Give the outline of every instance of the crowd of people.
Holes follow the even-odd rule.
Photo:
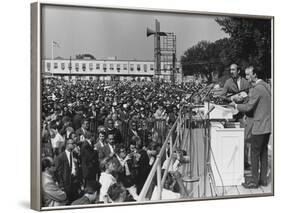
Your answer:
[[[42,167],[43,206],[74,205],[97,203],[107,203],[119,201],[135,201],[138,197],[169,129],[176,120],[179,110],[188,98],[187,94],[191,94],[204,87],[200,84],[191,83],[175,85],[167,83],[158,84],[154,83],[119,82],[103,83],[105,82],[82,81],[72,82],[59,79],[53,79],[42,82]]]
[[[192,103],[196,103],[196,96],[208,96],[212,98],[212,87],[192,82],[185,84],[177,84],[145,82],[107,82],[79,81],[73,82],[60,79],[53,79],[42,82],[42,167],[42,185],[43,193],[42,200],[43,206],[74,205],[102,203],[127,202],[137,200],[169,130],[176,120],[180,110],[193,97]],[[239,68],[237,64],[232,64],[230,68],[231,78],[226,81],[219,98],[227,99],[229,105],[234,107],[240,112],[235,118],[245,129],[245,169],[250,162],[252,177],[242,185],[246,188],[254,188],[267,185],[267,162],[268,152],[267,147],[271,130],[271,97],[270,87],[259,78],[259,73],[251,66],[246,69],[246,79],[241,77]],[[187,196],[187,193],[181,181],[180,174],[177,170],[168,173],[166,181],[162,190],[162,198]],[[246,98],[239,95],[228,97],[227,93],[236,94],[245,90],[248,94]],[[157,199],[156,188],[150,190],[150,199]],[[251,159],[247,161],[248,152],[247,145],[251,144]],[[173,158],[176,167],[180,164],[182,157]],[[210,101],[222,101],[217,98]]]

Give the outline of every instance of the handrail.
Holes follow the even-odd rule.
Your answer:
[[[181,127],[183,119],[181,118],[182,114],[180,109],[180,111],[179,115],[177,119],[170,130],[156,159],[150,172],[142,189],[140,193],[137,201],[142,201],[146,200],[146,195],[155,175],[156,171],[157,173],[157,198],[161,200],[162,191],[165,180],[166,179],[170,164],[172,156],[172,154],[175,148],[179,142],[182,135],[181,130],[182,132],[182,127]],[[170,155],[168,159],[168,165],[166,169],[165,170],[162,180],[161,179],[161,160],[164,154],[165,154],[166,148],[169,142],[170,141],[169,147],[170,149]],[[173,145],[172,134],[176,129],[177,131],[177,135]]]

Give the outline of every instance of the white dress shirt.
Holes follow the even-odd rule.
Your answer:
[[[68,160],[70,166],[70,154],[72,154],[72,169],[71,174],[74,175],[76,174],[74,161],[73,154],[74,153],[71,153],[67,150],[65,150]]]

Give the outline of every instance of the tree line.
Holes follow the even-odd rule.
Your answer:
[[[208,81],[213,81],[214,72],[220,77],[224,77],[229,71],[225,69],[232,63],[236,63],[240,64],[242,68],[248,65],[254,65],[262,74],[264,79],[268,79],[271,78],[271,19],[265,19],[230,17],[219,17],[214,20],[220,25],[222,30],[230,36],[227,38],[220,39],[214,42],[205,41],[201,41],[185,51],[183,56],[180,57],[184,75],[202,75],[207,78]]]

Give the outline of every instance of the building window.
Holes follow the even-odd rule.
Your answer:
[[[127,64],[123,64],[123,69],[126,70],[127,70]]]
[[[107,64],[103,64],[103,69],[105,72],[107,68]]]
[[[61,63],[61,69],[64,70],[65,68],[65,63]]]
[[[181,72],[180,71],[180,67],[178,65],[176,68],[177,73]]]
[[[96,65],[96,69],[99,70],[100,68],[100,64],[98,62]]]
[[[72,64],[70,62],[68,65],[68,68],[71,72],[72,68]]]
[[[117,64],[117,72],[120,72],[120,64]]]
[[[144,72],[147,72],[147,64],[144,64]]]
[[[112,64],[110,64],[110,70],[114,70],[114,65]]]
[[[167,66],[169,65],[164,64],[163,67],[164,72],[168,71],[167,70]]]
[[[79,69],[79,63],[75,63],[75,69],[78,73]]]
[[[150,66],[150,70],[153,71],[154,69],[154,65],[152,63]]]
[[[54,69],[57,69],[58,67],[58,63],[56,61],[54,64]]]
[[[130,70],[133,71],[134,71],[134,64],[130,64]]]
[[[137,64],[137,71],[140,71],[141,67],[140,68],[140,64]]]
[[[82,63],[82,70],[85,71],[86,69],[86,64],[84,63]]]
[[[50,71],[51,65],[51,63],[49,62],[47,62],[47,70]]]
[[[93,63],[89,63],[89,68],[91,72],[93,69]]]

